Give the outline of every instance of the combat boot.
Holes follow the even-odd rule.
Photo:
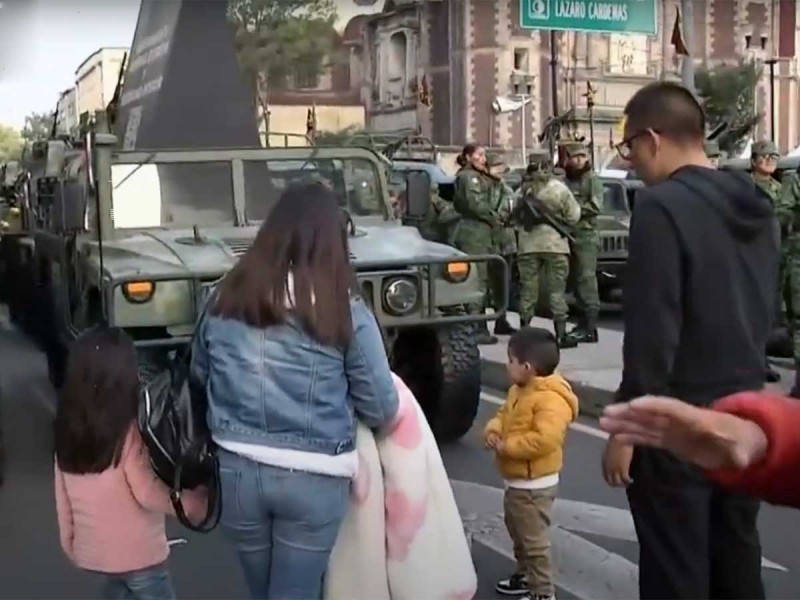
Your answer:
[[[581,320],[568,334],[568,338],[572,339],[576,344],[585,343],[597,343],[599,339],[597,327],[597,317],[587,317]]]
[[[511,335],[517,331],[508,321],[506,317],[502,317],[495,320],[494,331],[494,335]]]
[[[498,343],[498,338],[490,334],[486,322],[482,322],[478,327],[476,338],[477,344],[482,345],[492,345]]]
[[[560,349],[577,348],[578,343],[572,339],[570,337],[567,333],[566,321],[554,321],[554,332]]]

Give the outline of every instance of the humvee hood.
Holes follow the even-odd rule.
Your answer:
[[[414,227],[399,227],[359,226],[357,236],[349,238],[350,254],[354,265],[357,269],[360,263],[369,263],[431,258],[445,258],[463,256],[463,253],[447,245],[431,242],[424,239]]]

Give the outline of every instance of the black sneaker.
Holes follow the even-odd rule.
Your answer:
[[[513,596],[522,596],[529,595],[529,590],[527,576],[517,573],[506,579],[502,580],[497,583],[495,587],[495,591],[502,595]]]

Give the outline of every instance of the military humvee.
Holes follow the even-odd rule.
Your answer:
[[[51,141],[39,201],[45,208],[45,223],[35,234],[36,261],[52,303],[41,317],[51,334],[47,347],[49,371],[55,385],[61,384],[67,344],[83,331],[100,324],[122,327],[133,337],[140,352],[144,378],[164,367],[172,352],[188,343],[203,299],[249,247],[259,227],[286,186],[295,181],[321,179],[331,185],[352,219],[350,250],[364,299],[370,303],[386,335],[392,366],[415,392],[439,440],[455,440],[467,432],[475,419],[481,394],[480,357],[475,339],[476,323],[489,316],[467,314],[464,306],[480,299],[474,262],[504,260],[494,256],[468,256],[448,246],[424,241],[414,228],[405,226],[392,214],[382,159],[371,149],[351,147],[306,147],[194,150],[122,151],[115,137],[105,132],[100,115],[83,138],[72,143]],[[407,177],[407,211],[410,216],[424,216],[430,207],[430,180],[426,172],[412,172]]]

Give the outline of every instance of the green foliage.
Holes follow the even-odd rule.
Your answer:
[[[10,160],[16,160],[20,157],[23,146],[23,140],[18,131],[11,127],[0,124],[0,164]]]
[[[52,129],[53,119],[53,115],[46,113],[35,113],[35,112],[25,117],[25,123],[21,133],[22,139],[28,143],[41,139],[49,138]]]
[[[755,112],[755,89],[763,70],[753,62],[742,62],[736,65],[720,65],[711,69],[703,69],[696,72],[695,83],[698,94],[703,101],[709,130],[727,122],[728,127],[717,139],[720,149],[730,154],[738,154],[746,143],[747,138],[763,115]]]
[[[278,89],[286,87],[292,77],[296,82],[313,80],[321,74],[331,60],[337,15],[335,0],[231,0],[229,7],[229,17],[235,28],[235,37],[239,62],[256,86],[259,94],[264,101],[267,88]]]

